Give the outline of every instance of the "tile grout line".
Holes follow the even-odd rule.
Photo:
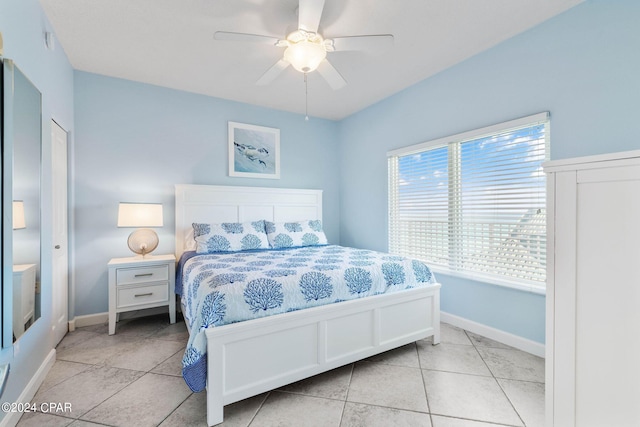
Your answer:
[[[434,423],[433,422],[431,405],[429,402],[429,398],[426,385],[426,380],[425,380],[422,366],[421,362],[420,353],[418,347],[417,342],[414,342],[415,349],[418,361],[419,370],[421,379],[422,379],[423,387],[425,393],[425,397],[427,402],[427,407],[429,416],[429,420],[432,427],[433,427]],[[431,346],[434,345],[432,340]]]
[[[485,360],[478,348],[474,342],[468,334],[468,331],[464,330],[465,334],[472,344],[477,353],[491,374],[492,377],[500,389],[507,400],[518,417],[522,423],[522,426],[526,427],[526,424],[522,417],[498,380],[493,371]]]
[[[342,409],[340,419],[339,427],[341,427],[343,423],[345,408],[346,410],[346,405],[348,401],[349,394],[351,383],[353,377],[353,373],[355,369],[355,362],[351,362],[351,368],[349,376],[349,380],[348,380],[346,392]]]
[[[153,367],[142,376],[140,378],[144,377],[147,374],[161,375],[163,376],[176,377],[178,376],[163,373],[151,372],[155,369],[162,364],[166,362],[180,352],[185,350],[180,349]],[[176,407],[173,411],[172,411],[156,425],[159,426],[181,407],[188,399],[194,395],[194,392],[191,391]],[[167,328],[169,326],[165,326],[152,334],[151,338]],[[142,339],[145,340],[150,339],[150,337],[144,338]],[[159,338],[152,338],[155,339],[161,339]]]
[[[505,424],[501,422],[486,421],[482,421],[477,419],[470,418],[466,418],[443,414],[432,414],[441,417],[450,419],[466,421],[470,421],[474,423],[486,424],[497,425],[495,426],[514,427],[521,427],[523,426],[518,426],[511,424]]]
[[[430,412],[423,412],[418,410],[405,408],[401,408],[389,406],[385,406],[380,404],[371,403],[367,402],[351,401],[347,403],[352,403],[361,405],[365,406],[378,408],[387,409],[395,411],[405,412],[423,415],[430,415]],[[439,414],[434,414],[437,415]],[[478,420],[473,420],[476,421]],[[512,426],[515,427],[517,426]]]
[[[158,426],[164,422],[166,420],[186,402],[194,393],[192,391],[186,398],[177,405],[175,409],[168,414],[167,415],[167,416],[162,419],[157,425]]]
[[[87,421],[80,418],[96,408],[107,400],[114,396],[144,376],[147,372],[129,369],[126,370],[130,371],[143,373],[140,377],[131,382],[107,397],[102,401],[76,417],[72,418],[59,415],[56,415],[64,418],[82,421]],[[73,378],[92,369],[108,368],[124,370],[126,369],[112,367],[102,363],[99,364],[86,364],[90,366],[90,367],[83,371],[73,375],[70,377],[43,391],[44,392],[48,391],[54,387],[64,383]],[[39,389],[33,399],[38,395]],[[82,363],[80,362],[72,362],[75,363]]]
[[[177,375],[164,374],[166,373],[151,372],[159,366],[166,362],[180,352],[183,352],[184,354],[184,350],[181,348],[171,355],[153,367],[148,371],[146,372],[151,373],[153,373],[161,375],[166,375],[175,376]],[[182,375],[179,376],[182,377]]]
[[[82,414],[78,416],[77,420],[83,421],[94,422],[90,420],[84,420],[80,418],[85,415],[92,411],[98,407],[130,386],[138,381],[145,376],[148,372],[143,371],[131,370],[128,371],[142,372],[142,375],[123,387],[116,391],[112,394]],[[95,367],[103,367],[115,369],[123,369],[121,368],[117,368],[109,366],[105,364],[96,364]]]
[[[264,398],[251,418],[248,423],[246,427],[250,427],[253,422],[269,397],[271,395],[272,391],[268,391],[265,396]]]
[[[87,371],[96,365],[95,364],[91,364],[80,362],[73,362],[65,360],[60,360],[66,363],[72,363],[79,364],[87,366],[87,368],[81,371],[76,373],[69,377],[62,380],[61,381],[51,385],[50,387],[42,389],[42,385],[39,387],[34,396],[31,403],[35,403],[33,401],[40,392],[44,392],[54,387],[62,384],[74,377]],[[57,359],[54,363],[54,367],[58,361]]]

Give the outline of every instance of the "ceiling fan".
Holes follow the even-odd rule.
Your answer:
[[[381,50],[393,45],[393,35],[387,34],[347,36],[343,37],[325,38],[319,33],[318,29],[324,6],[325,0],[299,0],[298,15],[298,29],[287,35],[285,39],[279,39],[275,37],[243,33],[219,31],[214,34],[214,39],[224,41],[235,41],[252,42],[266,44],[281,48],[285,48],[283,57],[264,73],[257,81],[256,85],[266,85],[270,83],[290,65],[300,72],[306,74],[316,70],[327,82],[332,89],[336,90],[346,86],[346,81],[338,71],[326,58],[327,53],[339,51],[374,50]]]

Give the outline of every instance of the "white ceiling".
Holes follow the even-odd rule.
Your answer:
[[[302,74],[289,67],[267,87],[255,85],[256,80],[282,56],[283,49],[268,45],[213,40],[214,31],[246,32],[283,38],[297,26],[297,0],[40,0],[58,38],[74,69],[305,114],[305,88]],[[359,52],[331,52],[327,57],[348,82],[346,87],[334,92],[316,72],[308,74],[309,115],[331,119],[341,119],[536,25],[584,0],[326,0],[319,31],[326,38],[354,35],[394,34],[394,48],[378,54]]]

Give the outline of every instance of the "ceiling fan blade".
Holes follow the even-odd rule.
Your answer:
[[[333,90],[338,90],[345,86],[347,83],[346,81],[338,71],[337,69],[332,66],[328,60],[324,59],[320,64],[317,69],[317,70],[326,81]]]
[[[325,0],[299,0],[299,6],[298,11],[299,19],[298,28],[313,33],[317,33],[324,6]]]
[[[256,85],[262,86],[267,85],[273,81],[276,77],[291,64],[283,59],[281,59],[276,63],[264,73],[256,83]]]
[[[214,33],[214,39],[221,41],[232,41],[249,42],[265,44],[274,45],[280,40],[275,37],[243,33],[218,31]]]
[[[357,36],[337,37],[332,39],[334,51],[358,51],[379,52],[391,48],[393,45],[394,39],[393,35],[387,34],[381,34],[379,35],[365,35]]]

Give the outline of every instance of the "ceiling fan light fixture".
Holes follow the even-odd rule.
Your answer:
[[[316,34],[305,34],[300,31],[292,33],[288,38],[289,45],[285,50],[284,55],[284,59],[292,65],[297,70],[303,73],[307,73],[316,70],[319,65],[326,57],[327,51],[322,37]],[[299,37],[302,33],[304,37],[300,41]]]

